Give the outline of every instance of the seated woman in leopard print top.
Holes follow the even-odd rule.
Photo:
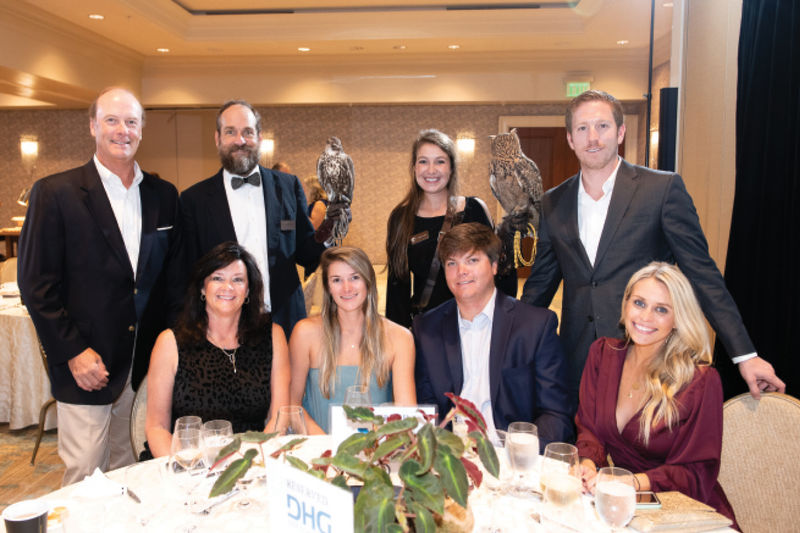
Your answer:
[[[183,415],[198,415],[205,421],[216,419],[230,420],[235,432],[265,429],[267,418],[272,418],[279,406],[288,404],[288,389],[272,386],[277,382],[289,382],[289,366],[287,342],[282,328],[271,322],[270,315],[263,310],[263,282],[253,257],[241,246],[231,241],[217,246],[196,263],[182,312],[174,330],[168,329],[160,334],[153,350],[148,376],[148,396],[146,422],[146,434],[149,447],[155,457],[169,454],[174,420]]]

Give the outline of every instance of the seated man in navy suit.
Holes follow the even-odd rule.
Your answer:
[[[571,417],[574,413],[575,398],[568,398],[566,383],[566,365],[557,331],[557,316],[549,310],[528,305],[498,292],[494,284],[501,244],[490,228],[476,223],[458,224],[440,239],[438,252],[453,299],[416,318],[412,327],[416,348],[416,385],[418,402],[436,404],[441,417],[453,407],[445,392],[452,392],[472,401],[482,413],[489,429],[505,429],[514,421],[528,421],[537,425],[541,449],[551,441],[570,441],[573,437]]]

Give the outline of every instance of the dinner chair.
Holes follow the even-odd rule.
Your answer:
[[[719,481],[733,507],[738,523],[744,533],[757,532],[797,531],[800,514],[800,501],[791,487],[796,487],[800,476],[800,463],[797,459],[800,455],[800,401],[792,396],[778,393],[762,393],[761,400],[755,400],[748,392],[728,400],[723,406],[723,437]]]
[[[145,429],[147,397],[147,376],[141,382],[133,400],[130,419],[130,440],[134,457],[138,460],[141,452],[145,449],[144,444],[146,440]]]
[[[7,259],[0,264],[0,284],[8,282],[17,282],[17,257],[13,257]]]
[[[56,400],[52,397],[42,405],[40,409],[36,441],[33,449],[31,461],[32,467],[35,463],[35,459],[45,430],[46,415],[50,407],[55,404]],[[38,342],[39,351],[42,363],[47,374],[49,377],[49,371],[46,352],[41,343],[41,341]]]
[[[307,316],[311,316],[316,302],[316,294],[319,283],[320,271],[318,270],[312,272],[310,276],[302,282],[303,291]]]

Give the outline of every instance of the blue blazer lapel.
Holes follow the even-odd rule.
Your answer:
[[[153,184],[146,173],[139,187],[142,213],[142,223],[138,263],[136,272],[139,273],[147,263],[152,248],[153,240],[156,230],[159,200],[153,188]]]
[[[513,308],[513,300],[498,290],[496,297],[490,344],[489,363],[490,395],[493,405],[497,405],[497,396],[499,392],[502,371],[507,350],[508,341],[513,327],[513,317],[510,315]]]
[[[134,272],[116,219],[94,163],[93,160],[83,167],[85,180],[82,188],[86,193],[86,207],[92,214],[108,245],[124,270],[134,279]]]
[[[207,192],[208,196],[207,205],[211,206],[216,213],[209,213],[209,219],[207,223],[215,225],[217,229],[223,236],[223,241],[237,241],[235,230],[224,184],[223,172],[221,168],[218,173],[213,178]]]
[[[444,350],[448,368],[452,383],[452,392],[456,394],[460,394],[463,387],[463,365],[460,341],[459,327],[457,317],[458,310],[454,300],[451,300],[447,310],[442,319]],[[440,413],[442,416],[447,413]]]
[[[266,213],[266,226],[269,266],[270,269],[274,267],[281,241],[281,218],[283,211],[281,208],[281,203],[282,192],[280,189],[279,182],[274,177],[271,170],[259,166],[260,173],[262,178],[262,186],[264,197]]]
[[[622,160],[616,178],[605,222],[599,243],[594,264],[596,266],[600,264],[604,255],[608,249],[630,204],[638,185],[638,177],[634,168],[624,160]]]
[[[548,227],[553,234],[559,231],[564,232],[564,241],[569,244],[568,248],[578,255],[578,260],[588,271],[592,271],[592,266],[581,240],[578,225],[578,195],[580,184],[580,174],[570,177],[554,212],[555,223],[548,223]]]

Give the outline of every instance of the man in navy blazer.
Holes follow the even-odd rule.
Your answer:
[[[476,222],[456,225],[441,238],[438,251],[448,285],[455,298],[414,319],[412,328],[416,347],[415,377],[418,403],[436,404],[440,418],[452,409],[452,402],[443,394],[451,392],[475,402],[490,428],[505,430],[515,420],[536,423],[541,448],[551,441],[570,441],[573,437],[571,417],[574,413],[575,403],[567,394],[565,361],[557,332],[557,317],[552,311],[527,305],[496,290],[494,283],[501,243],[490,229]]]
[[[307,202],[299,180],[295,176],[258,166],[262,119],[256,109],[244,100],[232,100],[224,104],[218,112],[215,140],[223,166],[217,174],[186,189],[181,195],[181,210],[184,230],[183,246],[184,268],[188,277],[195,262],[217,244],[232,240],[244,246],[254,257],[269,290],[265,292],[265,304],[272,314],[273,321],[281,325],[288,338],[295,323],[306,316],[303,292],[295,263],[301,264],[307,271],[315,270],[332,228],[333,215],[315,232],[307,213]],[[327,214],[338,207],[331,205]]]
[[[143,110],[136,98],[126,90],[113,87],[102,92],[90,109],[90,129],[96,141],[96,156],[85,165],[41,179],[34,185],[20,238],[18,276],[20,291],[47,356],[53,397],[58,401],[58,449],[66,467],[64,485],[81,479],[99,467],[103,470],[118,468],[134,461],[130,445],[129,420],[133,395],[131,380],[135,387],[146,372],[154,340],[165,326],[165,266],[171,259],[177,235],[178,195],[174,185],[141,171],[134,159],[142,134]]]
[[[601,91],[590,90],[573,99],[566,112],[567,139],[581,164],[581,172],[547,192],[543,200],[537,257],[523,291],[522,300],[533,305],[549,306],[562,278],[564,287],[561,336],[569,364],[570,390],[576,395],[591,342],[600,337],[623,337],[619,323],[624,289],[631,275],[651,261],[675,262],[690,281],[706,316],[756,398],[761,390],[784,390],[785,386],[769,363],[757,356],[737,308],[712,258],[692,201],[679,175],[632,165],[618,156],[618,148],[625,136],[622,107],[614,97]]]

